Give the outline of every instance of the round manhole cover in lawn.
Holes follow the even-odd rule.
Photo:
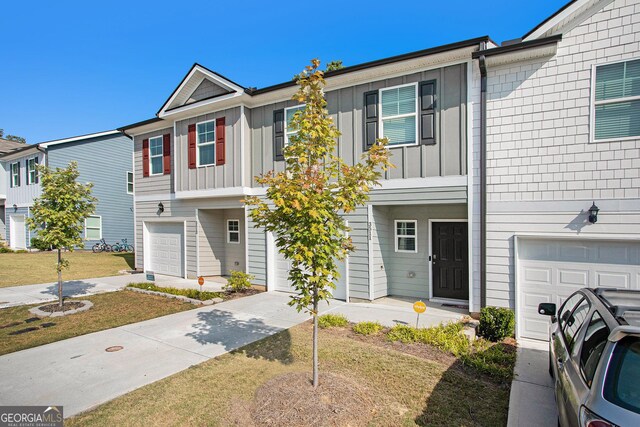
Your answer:
[[[125,347],[121,346],[112,346],[105,349],[106,352],[116,352],[121,350]]]

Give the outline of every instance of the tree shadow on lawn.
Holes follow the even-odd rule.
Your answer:
[[[291,339],[290,332],[284,328],[266,324],[262,319],[256,318],[241,319],[241,315],[226,311],[213,309],[215,310],[198,313],[198,322],[192,325],[196,331],[185,334],[202,345],[211,344],[216,344],[224,346],[225,350],[230,351],[236,350],[252,358],[274,361],[278,361],[284,364],[289,364],[293,362],[293,357],[291,353]],[[273,339],[262,341],[261,340],[272,335],[276,335]]]
[[[113,256],[123,258],[126,262],[130,270],[134,270],[135,268],[134,257],[134,253],[132,252],[130,253],[114,253]]]
[[[63,298],[70,298],[82,295],[86,295],[89,291],[97,286],[97,284],[83,280],[73,280],[69,281],[63,281],[62,285],[63,293]],[[57,297],[58,293],[58,287],[57,282],[47,287],[41,294],[54,296]]]
[[[501,378],[491,377],[464,363],[459,357],[444,373],[428,397],[422,413],[413,420],[416,424],[422,426],[442,425],[502,426],[507,425],[509,399],[511,379],[506,378],[504,373],[499,374]],[[475,354],[480,361],[495,358],[496,351],[486,350]],[[515,347],[502,343],[497,343],[501,351],[510,352],[515,352]]]

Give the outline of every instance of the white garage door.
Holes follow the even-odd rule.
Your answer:
[[[585,240],[581,241],[553,240],[543,240],[520,238],[518,242],[518,281],[517,285],[518,309],[518,329],[520,337],[548,340],[548,317],[537,314],[537,305],[542,302],[553,302],[559,307],[570,294],[583,287],[602,287],[632,289],[640,289],[640,243],[634,242]]]
[[[183,268],[184,262],[183,248],[184,234],[184,227],[183,223],[148,223],[148,230],[149,268],[146,268],[157,274],[161,274],[181,277],[185,276]]]
[[[275,247],[275,278],[276,282],[274,288],[276,291],[295,292],[288,280],[289,269],[290,267],[290,262],[284,258],[284,257]],[[333,292],[334,298],[344,300],[346,299],[346,262],[344,261],[338,263],[338,268],[341,276],[338,281],[336,288]]]

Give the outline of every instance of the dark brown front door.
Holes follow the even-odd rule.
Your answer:
[[[432,227],[432,262],[433,284],[433,297],[464,300],[468,300],[469,294],[468,283],[468,230],[466,222],[433,222]]]

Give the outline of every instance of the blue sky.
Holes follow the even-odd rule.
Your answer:
[[[542,2],[497,0],[473,1],[453,0],[445,1],[423,0],[407,2],[343,1],[176,1],[172,2],[121,0],[75,2],[74,1],[5,2],[3,6],[3,27],[0,45],[4,60],[0,70],[0,126],[6,133],[22,136],[32,143],[107,130],[153,117],[193,63],[198,62],[245,86],[262,87],[288,80],[315,56],[324,62],[339,59],[350,65],[485,35],[498,42],[522,36],[569,0],[551,0]]]

